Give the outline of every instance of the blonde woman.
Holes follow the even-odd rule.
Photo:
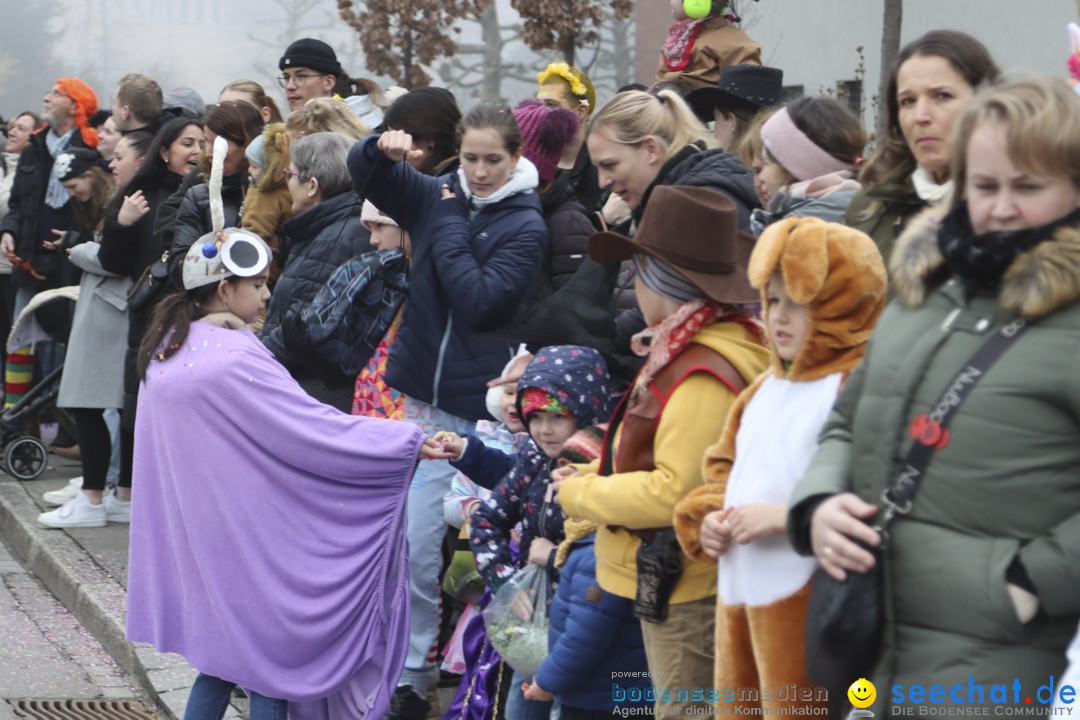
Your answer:
[[[334,132],[341,135],[351,142],[355,142],[371,134],[373,130],[354,113],[343,101],[332,98],[317,98],[310,101],[292,113],[286,122],[286,127],[293,141],[303,136],[321,132]]]
[[[673,91],[662,91],[655,95],[640,91],[628,91],[617,95],[597,112],[589,124],[587,142],[590,156],[598,171],[600,189],[612,193],[602,212],[604,225],[621,234],[632,235],[644,212],[654,189],[659,186],[693,186],[718,190],[733,199],[739,229],[749,230],[750,213],[758,204],[752,177],[738,159],[715,146],[715,141],[686,103]],[[615,304],[618,313],[614,341],[618,350],[628,350],[630,336],[644,327],[634,296],[633,275],[629,263],[624,263],[614,288]],[[587,260],[580,272],[586,275],[596,270],[596,264]]]

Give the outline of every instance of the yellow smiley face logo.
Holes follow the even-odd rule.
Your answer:
[[[871,682],[864,678],[860,678],[849,687],[847,696],[852,705],[856,708],[863,709],[871,706],[876,698],[876,688]]]

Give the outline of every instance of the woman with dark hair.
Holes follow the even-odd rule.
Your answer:
[[[892,246],[911,218],[925,206],[943,200],[951,189],[948,160],[951,149],[951,128],[979,87],[998,78],[999,70],[986,47],[974,37],[960,31],[943,30],[929,32],[902,48],[891,70],[885,100],[887,119],[886,132],[874,154],[866,162],[858,178],[863,188],[850,203],[844,219],[845,224],[871,235],[886,260],[890,257]]]
[[[426,87],[413,90],[399,98],[386,110],[383,123],[387,130],[402,130],[411,136],[416,154],[405,159],[409,164],[422,173],[435,176],[452,173],[457,170],[458,125],[462,117],[453,94],[443,88]]]
[[[534,165],[522,155],[522,135],[510,109],[484,103],[471,109],[460,124],[461,166],[455,174],[434,178],[417,171],[414,162],[437,163],[433,139],[416,146],[410,134],[400,129],[367,138],[353,146],[347,161],[356,191],[410,234],[413,248],[409,295],[405,302],[400,332],[390,352],[386,381],[405,395],[404,419],[428,432],[450,431],[462,435],[472,431],[477,420],[488,417],[485,401],[487,379],[499,376],[513,353],[511,345],[482,338],[485,332],[507,330],[547,251],[547,232],[536,193],[538,174]],[[398,701],[418,707],[425,704],[423,697],[439,672],[427,655],[438,635],[440,546],[446,528],[442,520],[442,499],[455,472],[444,460],[421,464],[410,487],[408,527],[412,584],[410,645]],[[399,99],[390,109],[414,95],[419,89]],[[442,97],[441,93],[424,93],[430,97]]]
[[[85,159],[77,154],[69,163],[72,180],[62,180],[76,202],[76,214],[87,220],[80,222],[86,241],[67,249],[73,265],[82,272],[79,297],[75,309],[57,405],[67,409],[74,420],[82,464],[82,486],[69,485],[73,496],[57,509],[39,515],[39,523],[54,528],[103,527],[108,521],[126,523],[130,520],[131,465],[122,468],[115,494],[104,492],[113,447],[103,410],[122,408],[124,342],[129,330],[126,296],[133,281],[128,274],[110,272],[101,264],[100,253],[106,234],[106,219],[111,213],[122,224],[133,225],[149,211],[142,196],[124,194],[154,139],[148,132],[131,132],[117,143],[111,164],[113,176],[102,181],[96,153]],[[83,205],[79,202],[88,188],[113,194],[109,203]],[[87,172],[75,178],[76,168],[83,163],[95,163]],[[63,154],[56,162],[64,162]]]
[[[164,250],[153,234],[154,217],[159,207],[178,187],[194,153],[201,155],[202,127],[200,122],[186,118],[176,118],[166,123],[153,139],[142,138],[146,145],[136,172],[129,182],[120,186],[107,207],[100,246],[97,255],[101,268],[107,273],[137,281],[155,261],[161,259]],[[123,394],[120,437],[120,487],[130,488],[134,436],[133,433],[138,385],[135,375],[136,350],[143,335],[154,303],[147,302],[139,307],[129,307],[126,351],[123,362]],[[124,143],[134,135],[147,135],[143,132],[125,136]],[[72,496],[79,486],[71,486]]]
[[[248,183],[248,164],[245,154],[247,146],[262,133],[264,123],[261,116],[254,106],[247,102],[225,101],[209,109],[203,119],[206,147],[212,147],[215,139],[220,136],[227,141],[228,151],[225,158],[221,193],[225,218],[224,227],[241,227],[243,203]],[[187,250],[197,239],[212,230],[208,185],[205,181],[188,189],[175,215],[169,262],[174,284],[180,288],[179,270]],[[204,153],[201,165],[203,178],[209,178],[210,158]],[[161,229],[163,219],[159,213],[157,227]]]

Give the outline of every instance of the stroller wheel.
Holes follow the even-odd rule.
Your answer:
[[[3,459],[5,471],[14,478],[23,481],[33,480],[41,476],[46,469],[48,453],[46,446],[37,438],[30,436],[22,436],[6,446]]]

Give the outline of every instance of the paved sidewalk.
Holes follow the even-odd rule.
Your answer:
[[[122,668],[134,678],[166,714],[178,719],[183,717],[188,691],[197,673],[179,655],[159,653],[150,646],[125,641],[128,525],[110,523],[106,528],[59,530],[46,528],[36,523],[37,514],[50,508],[41,501],[42,492],[61,488],[82,471],[77,464],[50,454],[50,468],[40,480],[22,483],[0,472],[0,530],[14,552],[107,651]],[[238,708],[231,708],[226,718],[244,718],[242,703],[238,701]]]

